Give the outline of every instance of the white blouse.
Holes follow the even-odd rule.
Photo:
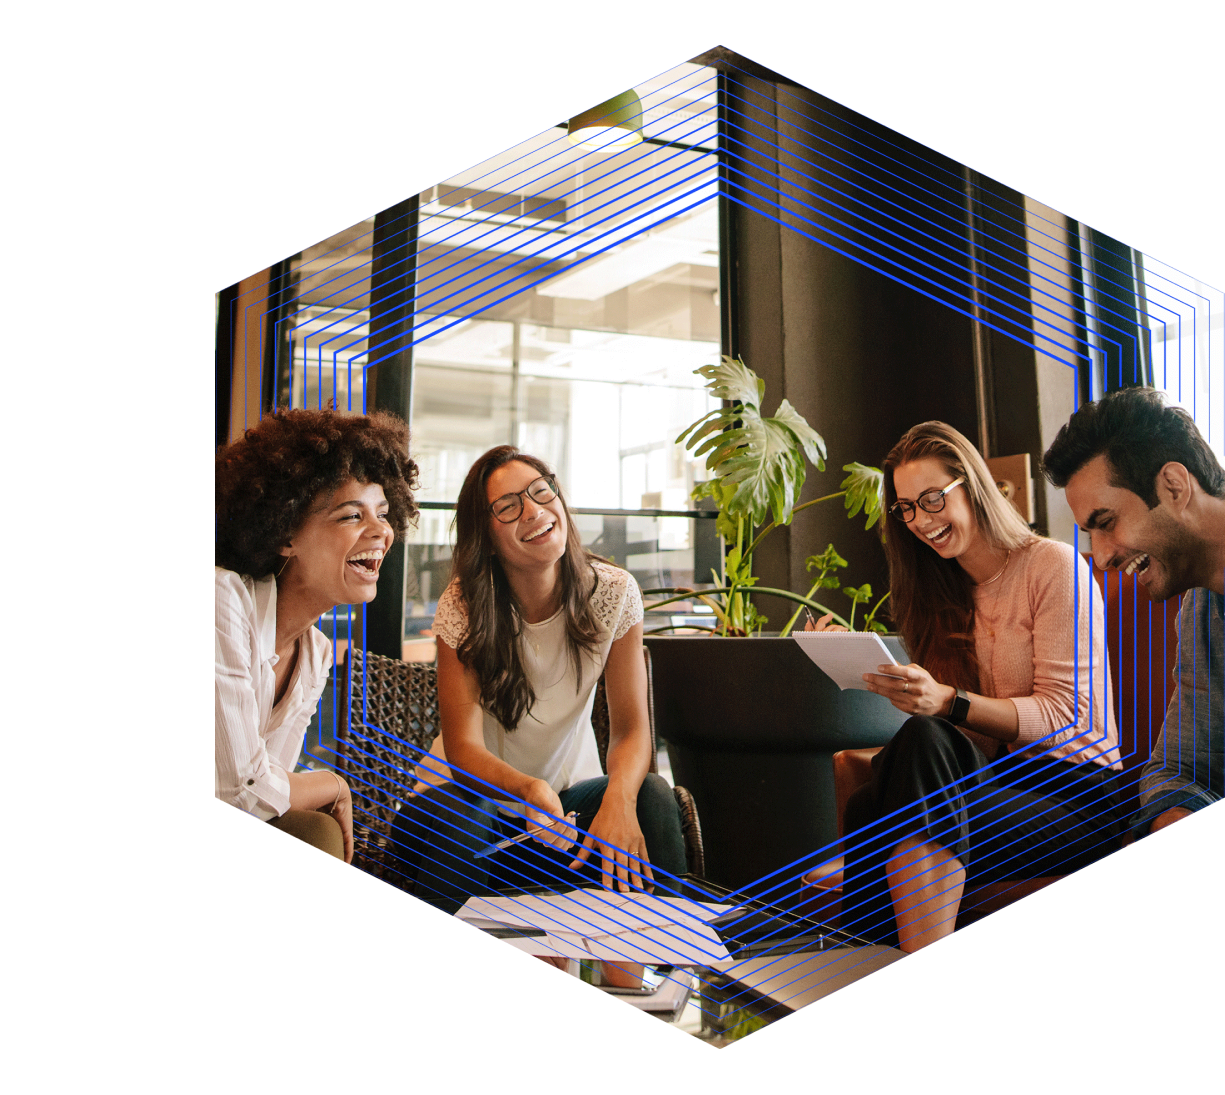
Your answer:
[[[627,571],[600,561],[592,562],[599,583],[591,598],[596,618],[603,634],[594,656],[583,655],[581,679],[577,679],[567,646],[563,611],[540,623],[524,623],[520,640],[520,657],[537,699],[515,730],[507,732],[487,710],[483,713],[484,746],[492,753],[525,775],[545,780],[557,793],[581,781],[603,775],[591,721],[595,686],[604,669],[611,645],[643,618],[643,603],[636,583]],[[452,580],[439,599],[433,630],[436,636],[455,649],[467,632],[467,611],[456,581]]]
[[[275,682],[276,586],[274,577],[256,580],[216,566],[215,680],[216,694],[215,796],[265,820],[284,814],[290,806],[288,773],[296,766],[309,720],[325,687],[332,660],[332,645],[317,627],[310,627],[302,637],[297,664],[284,696],[274,707]]]

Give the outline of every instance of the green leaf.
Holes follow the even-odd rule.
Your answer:
[[[887,633],[887,627],[882,623],[878,621],[872,621],[868,626],[867,630],[878,633]]]
[[[763,417],[759,411],[765,383],[740,360],[724,356],[719,364],[703,366],[695,371],[706,378],[709,393],[734,404],[708,413],[681,433],[677,441],[705,460],[708,470],[732,493],[719,499],[720,508],[730,517],[745,517],[751,528],[764,523],[769,514],[777,524],[789,524],[806,476],[804,457],[824,469],[825,442],[785,399],[774,417]],[[704,496],[716,497],[712,488]]]
[[[739,402],[755,410],[759,408],[764,389],[764,382],[738,358],[722,355],[720,363],[700,367],[695,372],[707,379],[707,388],[712,394],[721,399]]]
[[[838,554],[833,545],[829,544],[825,550],[819,555],[809,556],[806,560],[806,568],[810,571],[822,569],[829,569],[845,567],[848,565],[847,561]]]
[[[676,445],[684,443],[688,448],[702,436],[705,436],[712,429],[718,429],[721,425],[720,419],[724,412],[724,408],[715,408],[683,430],[681,434],[675,440]],[[689,441],[685,440],[688,434]]]
[[[856,604],[867,603],[872,597],[871,585],[866,583],[859,588],[849,587],[844,587],[842,592]]]
[[[723,444],[707,459],[708,467],[736,489],[728,506],[729,512],[743,514],[754,526],[764,523],[769,513],[779,525],[790,524],[792,509],[798,500],[805,476],[804,463],[791,429],[778,426],[773,420],[753,416],[744,418],[742,428],[723,433]]]
[[[800,446],[810,462],[820,471],[824,471],[824,458],[826,454],[826,447],[823,438],[811,428],[804,418],[796,412],[788,400],[784,399],[771,419],[766,420],[777,424],[779,428],[788,430]]]
[[[854,462],[843,466],[843,470],[850,473],[841,484],[841,488],[846,491],[845,504],[848,518],[856,516],[862,509],[868,519],[865,528],[870,530],[881,517],[883,505],[883,473],[879,469]]]

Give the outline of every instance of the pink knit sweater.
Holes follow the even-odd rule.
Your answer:
[[[1034,757],[1041,754],[1121,768],[1105,644],[1103,599],[1086,563],[1070,545],[1038,537],[1027,546],[1014,550],[1001,578],[974,589],[976,610],[975,637],[982,695],[1012,699],[1019,717],[1018,737],[1008,747]]]

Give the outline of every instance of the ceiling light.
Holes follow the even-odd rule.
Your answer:
[[[631,89],[569,119],[567,125],[568,140],[571,144],[592,151],[614,152],[629,148],[642,141],[642,104],[637,94]]]

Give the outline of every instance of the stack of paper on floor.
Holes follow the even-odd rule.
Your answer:
[[[471,897],[456,915],[481,927],[518,928],[534,934],[507,940],[530,953],[563,955],[570,958],[636,962],[659,965],[705,965],[729,958],[728,951],[708,922],[733,907],[640,893],[625,894],[593,887],[559,894]]]

